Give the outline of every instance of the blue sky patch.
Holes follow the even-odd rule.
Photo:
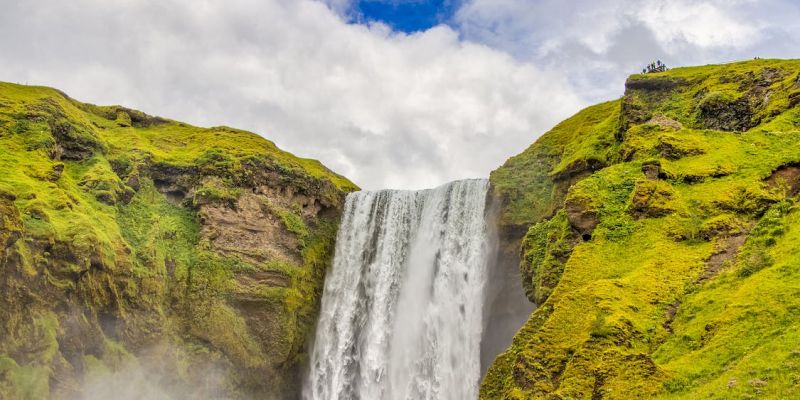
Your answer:
[[[380,21],[389,26],[394,30],[409,33],[422,31],[450,20],[458,7],[459,0],[355,0],[352,11],[355,22],[363,22]]]

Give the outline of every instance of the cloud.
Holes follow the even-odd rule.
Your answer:
[[[418,188],[434,186],[453,179],[485,176],[510,156],[524,149],[538,135],[582,105],[561,74],[516,59],[486,45],[461,41],[457,32],[444,25],[414,35],[396,34],[383,24],[347,24],[335,8],[348,6],[346,1],[330,0],[328,5],[306,0],[169,1],[153,0],[108,2],[96,0],[13,2],[6,6],[0,18],[0,79],[59,87],[77,99],[103,104],[121,103],[152,113],[205,126],[225,124],[254,131],[301,156],[316,158],[366,188]]]
[[[796,50],[800,44],[800,4],[789,0],[648,0],[644,1],[618,0],[595,1],[578,0],[567,3],[557,0],[470,0],[462,6],[453,19],[453,25],[469,40],[507,51],[518,59],[544,67],[564,71],[571,83],[584,99],[597,101],[621,94],[623,81],[628,74],[638,72],[643,64],[658,58],[673,66],[723,62],[755,57],[797,57]]]
[[[662,44],[666,46],[675,46],[679,49],[687,44],[696,46],[700,48],[727,48],[746,47],[759,39],[760,33],[758,27],[748,22],[745,16],[736,15],[731,10],[724,7],[722,3],[706,2],[660,1],[633,11],[634,18],[641,21],[656,34]]]
[[[708,50],[731,48],[745,48],[771,37],[770,29],[778,28],[787,32],[797,32],[800,27],[800,5],[788,0],[648,0],[644,1],[622,0],[607,0],[603,1],[577,0],[568,5],[556,0],[533,1],[529,0],[470,0],[461,7],[454,18],[455,23],[468,39],[484,43],[492,43],[493,47],[505,49],[515,54],[532,53],[538,56],[547,56],[562,44],[572,41],[580,42],[595,52],[602,53],[611,45],[611,36],[630,25],[642,25],[651,30],[661,46],[668,47],[670,51],[678,51],[687,46]]]
[[[340,15],[344,15],[348,12],[352,10],[353,4],[355,0],[319,0],[326,4],[334,11],[340,14]]]

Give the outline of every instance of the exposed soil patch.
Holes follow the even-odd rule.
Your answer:
[[[788,98],[789,102],[789,108],[792,108],[799,104],[800,104],[800,92],[795,92],[790,94],[789,94]]]
[[[682,129],[683,127],[681,123],[677,121],[662,115],[656,115],[644,123],[646,124],[659,126],[663,128],[678,130]]]
[[[710,256],[706,263],[706,268],[702,275],[698,278],[698,283],[705,282],[718,274],[726,264],[726,263],[734,258],[738,252],[739,248],[743,245],[746,239],[746,233],[737,235],[721,239],[721,245],[719,250]]]
[[[642,171],[645,176],[648,180],[658,180],[661,173],[661,167],[660,162],[652,162],[646,163],[642,166]]]
[[[670,333],[674,333],[672,328],[671,325],[677,313],[677,311],[681,304],[681,300],[677,300],[668,306],[665,312],[665,320],[662,325],[665,330]]]
[[[570,224],[581,236],[585,240],[590,240],[592,232],[599,223],[599,215],[597,211],[590,206],[579,200],[569,199],[564,207],[567,214],[567,218]]]
[[[787,196],[796,196],[800,191],[800,166],[794,165],[787,165],[777,168],[765,181],[769,188],[785,188]]]
[[[596,371],[594,373],[594,382],[592,390],[592,395],[591,400],[602,400],[604,396],[603,395],[604,393],[602,389],[605,383],[606,378],[603,373]]]

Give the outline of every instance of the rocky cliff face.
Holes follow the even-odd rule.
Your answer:
[[[503,204],[499,221],[507,243],[519,244],[523,282],[529,299],[539,305],[506,352],[497,357],[482,383],[481,399],[549,399],[714,398],[790,398],[800,390],[799,298],[800,266],[797,195],[800,146],[800,61],[759,60],[732,64],[678,69],[628,78],[624,98],[590,107],[561,123],[491,175],[494,194]]]
[[[124,397],[124,387],[136,384],[140,393],[171,394],[186,398],[296,398],[307,339],[316,316],[324,272],[330,258],[344,195],[357,187],[312,160],[299,159],[254,134],[224,127],[203,129],[118,107],[100,107],[79,103],[54,90],[0,83],[0,324],[0,398],[39,399]]]
[[[480,388],[482,399],[777,398],[790,398],[800,391],[800,273],[798,192],[800,177],[800,61],[760,60],[750,62],[680,69],[628,78],[624,98],[587,108],[553,128],[529,148],[492,173],[492,204],[498,208],[499,265],[519,264],[526,296],[538,305],[507,350],[493,361]],[[344,195],[356,186],[313,161],[297,158],[254,134],[223,127],[203,129],[118,107],[101,107],[80,103],[52,89],[0,83],[0,399],[124,398],[128,390],[154,398],[167,394],[184,398],[296,398],[308,335],[316,314]],[[497,315],[514,315],[515,304],[492,304]]]

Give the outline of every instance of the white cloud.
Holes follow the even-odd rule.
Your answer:
[[[716,2],[707,2],[664,0],[649,3],[647,6],[631,10],[634,15],[656,33],[660,43],[666,46],[672,45],[685,43],[704,48],[727,48],[746,47],[760,39],[759,22],[751,20],[747,15],[735,15],[730,6],[738,5],[742,6],[742,2],[730,1],[726,3]]]
[[[333,10],[342,15],[346,14],[352,8],[354,0],[319,0],[321,1],[329,6]]]
[[[567,2],[556,0],[469,0],[458,10],[453,22],[467,39],[505,50],[520,59],[534,64],[564,71],[580,95],[593,101],[610,98],[622,93],[622,83],[627,75],[638,72],[644,63],[659,58],[674,66],[724,62],[755,57],[796,57],[800,39],[800,4],[792,0],[579,0]]]
[[[579,0],[567,3],[555,0],[468,0],[458,11],[455,21],[468,37],[479,41],[497,43],[499,48],[514,49],[517,54],[522,49],[509,47],[521,43],[534,45],[527,50],[555,49],[557,45],[572,40],[586,44],[592,51],[602,53],[608,50],[615,34],[632,24],[643,24],[653,32],[657,43],[668,46],[682,43],[703,48],[743,48],[764,38],[767,34],[767,28],[780,26],[783,21],[790,22],[782,27],[788,29],[797,28],[800,22],[791,19],[798,16],[798,7],[789,1],[773,0],[762,1],[748,0],[609,0],[603,1]],[[776,16],[775,11],[784,11]]]
[[[100,104],[121,103],[152,113],[201,125],[224,124],[256,131],[298,155],[316,158],[365,187],[425,188],[458,178],[483,176],[532,142],[536,136],[576,110],[580,104],[561,75],[516,60],[507,54],[479,44],[460,41],[458,33],[444,25],[415,35],[394,34],[384,25],[347,25],[336,11],[321,3],[304,0],[148,1],[53,0],[32,2],[17,1],[4,7],[0,22],[0,79],[50,85],[63,89],[75,98]],[[347,6],[345,1],[328,0],[333,8]]]

